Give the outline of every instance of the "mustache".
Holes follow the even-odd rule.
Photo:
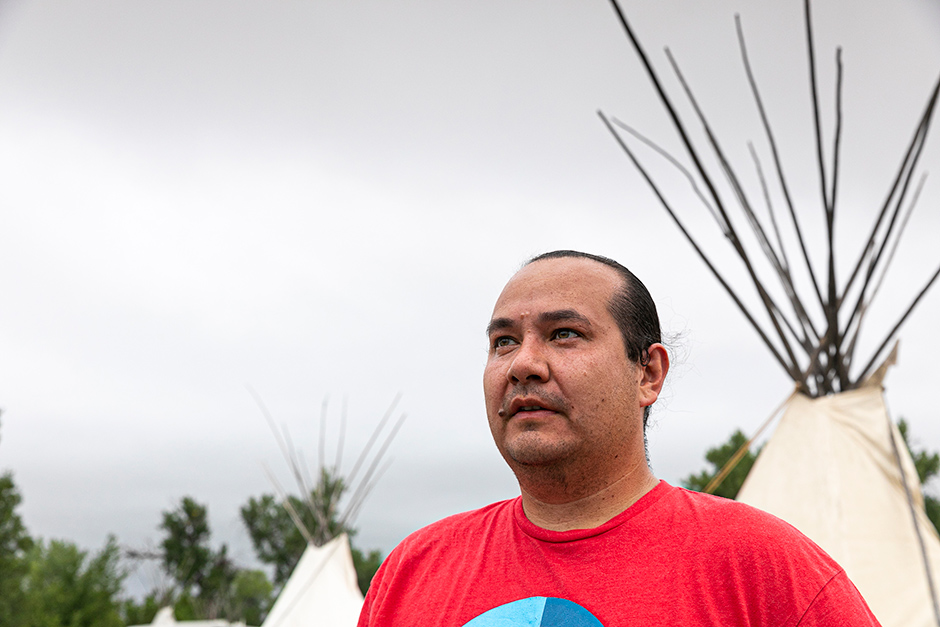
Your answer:
[[[504,398],[500,408],[497,412],[498,417],[504,418],[508,416],[512,402],[518,398],[525,398],[529,401],[534,401],[539,404],[557,411],[567,413],[569,408],[567,401],[561,396],[540,390],[532,389],[527,385],[521,385],[513,388],[511,392]]]

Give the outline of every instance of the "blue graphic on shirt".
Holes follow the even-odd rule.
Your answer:
[[[464,627],[603,627],[602,623],[587,610],[578,604],[568,600],[549,597],[530,597],[496,607],[476,617],[464,625]]]

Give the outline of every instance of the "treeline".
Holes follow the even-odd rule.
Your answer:
[[[0,627],[114,627],[150,623],[161,606],[172,606],[177,620],[222,619],[260,625],[308,544],[302,533],[273,494],[250,498],[240,511],[258,560],[271,568],[273,578],[262,570],[245,568],[232,561],[226,545],[212,547],[207,507],[188,496],[181,499],[176,507],[163,513],[158,527],[163,536],[157,551],[121,550],[115,537],[110,535],[102,548],[92,553],[67,540],[47,540],[31,537],[17,510],[22,498],[14,482],[12,471],[0,475]],[[289,496],[294,511],[302,521],[306,533],[316,540],[328,539],[344,532],[354,537],[355,530],[341,521],[334,507],[347,487],[334,470],[324,469],[307,499]],[[135,560],[156,560],[169,583],[151,590],[142,601],[126,597],[122,586]],[[365,553],[353,546],[352,552],[361,590],[365,592],[382,559],[378,550]]]

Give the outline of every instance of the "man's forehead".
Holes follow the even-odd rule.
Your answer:
[[[493,317],[500,317],[507,307],[519,307],[529,304],[551,309],[574,308],[580,310],[589,305],[606,307],[612,296],[622,286],[622,279],[614,269],[590,259],[562,257],[539,260],[523,267],[507,282],[494,307]]]
[[[523,287],[533,290],[563,290],[567,288],[589,287],[594,289],[605,290],[610,294],[620,288],[622,279],[617,271],[606,265],[588,258],[576,257],[561,257],[537,260],[524,266],[510,278],[503,290],[503,295],[510,289]]]

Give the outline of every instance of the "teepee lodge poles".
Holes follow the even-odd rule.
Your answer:
[[[300,500],[313,522],[313,529],[308,529],[303,520],[304,516],[291,502],[289,495],[265,464],[264,469],[278,497],[294,524],[308,544],[320,547],[353,526],[362,506],[388,465],[384,460],[390,446],[406,418],[405,413],[401,414],[390,429],[386,428],[395,411],[401,395],[396,396],[375,428],[348,475],[343,476],[341,472],[346,418],[344,406],[339,440],[334,464],[328,465],[325,458],[325,429],[327,414],[327,401],[322,402],[316,482],[311,480],[309,469],[300,452],[293,444],[286,428],[278,429],[273,418],[257,392],[248,387],[270,428],[293,477],[300,495]],[[371,452],[381,437],[382,441],[376,453]],[[348,499],[343,499],[351,488],[352,492]],[[346,500],[345,507],[341,508],[341,500]],[[364,475],[359,480],[359,473],[364,469]]]
[[[940,78],[934,86],[881,207],[847,281],[840,286],[836,273],[835,237],[842,140],[842,49],[836,51],[834,132],[828,169],[824,146],[815,47],[810,0],[803,0],[814,136],[815,157],[825,228],[824,271],[820,273],[812,261],[779,151],[750,61],[740,18],[735,18],[740,52],[749,86],[771,153],[775,181],[782,194],[789,226],[800,251],[797,256],[788,255],[772,200],[768,178],[753,144],[748,145],[760,185],[759,194],[750,194],[727,155],[672,53],[666,48],[667,58],[706,140],[695,142],[635,33],[616,0],[610,0],[615,13],[654,88],[692,166],[688,166],[630,126],[599,112],[601,119],[657,197],[664,209],[779,363],[803,393],[815,397],[856,388],[870,375],[879,358],[909,315],[940,275],[940,266],[912,300],[908,307],[861,368],[854,367],[861,325],[901,239],[906,222],[916,203],[923,177],[911,195],[912,186],[940,93]],[[706,253],[627,141],[628,137],[649,146],[685,176],[741,263],[760,302],[762,323]],[[735,222],[742,217],[773,272],[769,281],[762,278]],[[731,191],[733,202],[727,202],[705,164],[706,153],[715,161]],[[805,271],[811,289],[809,299],[799,292],[793,275]],[[757,202],[762,202],[769,224],[759,215]],[[781,291],[785,299],[779,302],[771,293]]]

